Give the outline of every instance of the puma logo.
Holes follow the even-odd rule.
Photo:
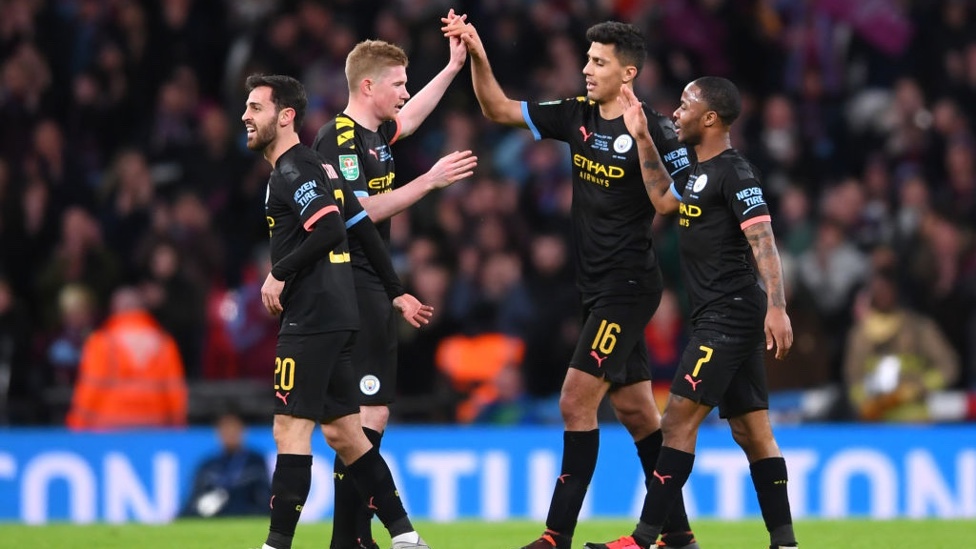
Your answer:
[[[697,385],[701,383],[703,381],[701,380],[694,380],[689,374],[685,374],[684,379],[690,383],[692,387],[693,391],[697,391]]]
[[[290,391],[283,394],[281,392],[277,391],[275,395],[277,399],[278,398],[281,399],[284,405],[287,406],[287,398],[290,394]]]
[[[269,506],[272,510],[274,508],[273,504],[275,496],[276,495],[272,495],[270,499]]]
[[[371,154],[378,162],[378,153],[373,149],[368,149],[368,153]]]
[[[672,478],[672,475],[661,475],[655,470],[652,472],[654,477],[658,479],[661,483],[662,485],[665,484],[666,480]]]
[[[596,360],[598,368],[602,368],[602,362],[608,357],[601,357],[595,352],[597,351],[592,351],[591,350],[590,355],[591,356]]]
[[[570,476],[572,475],[568,474],[561,474],[563,475],[559,475],[557,478],[560,483],[565,484],[565,479]]]
[[[588,133],[585,128],[584,126],[580,126],[579,129],[583,137],[583,141],[586,142],[593,134],[592,132]]]
[[[373,500],[374,502],[374,498],[372,497],[370,497],[367,507],[372,510],[378,510],[378,507],[374,505]]]

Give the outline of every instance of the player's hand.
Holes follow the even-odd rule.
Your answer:
[[[401,314],[406,321],[416,328],[418,328],[429,323],[429,319],[433,316],[433,307],[428,305],[423,304],[415,297],[410,294],[402,294],[393,300],[392,304]]]
[[[263,304],[271,315],[276,316],[280,314],[283,310],[280,300],[280,296],[284,288],[285,282],[276,279],[273,275],[269,273],[261,289],[261,295]]]
[[[427,173],[433,188],[438,189],[449,186],[455,182],[473,175],[473,171],[477,164],[478,158],[469,150],[463,151],[456,151],[445,156],[438,160]]]
[[[472,56],[482,58],[486,57],[485,50],[477,31],[473,25],[466,22],[466,15],[455,15],[453,18],[447,17],[440,19],[444,25],[441,29],[445,37],[457,37],[464,43],[468,51]]]
[[[765,328],[766,346],[767,350],[771,350],[775,348],[775,358],[782,359],[786,357],[793,343],[793,333],[790,320],[784,308],[780,307],[768,307],[767,314],[765,320]]]
[[[466,60],[468,51],[467,46],[459,36],[448,36],[450,51],[450,57],[448,66],[458,70],[462,68]],[[448,13],[447,20],[460,19],[462,22],[466,16],[457,16],[452,8]]]
[[[647,127],[647,121],[641,101],[637,98],[630,86],[622,84],[617,100],[623,109],[623,118],[628,131],[634,139],[639,141],[646,140],[651,140],[650,134]]]

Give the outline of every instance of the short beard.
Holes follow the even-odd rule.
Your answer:
[[[266,148],[272,144],[275,138],[274,129],[269,126],[267,127],[258,127],[252,141],[248,143],[247,147],[252,151],[263,152]]]

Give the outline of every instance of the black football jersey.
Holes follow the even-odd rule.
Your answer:
[[[570,146],[573,168],[573,191],[572,212],[577,280],[580,290],[587,293],[598,293],[621,288],[633,288],[633,284],[656,289],[660,286],[659,266],[652,245],[651,223],[655,212],[645,189],[634,140],[627,130],[622,116],[612,120],[601,118],[597,104],[583,97],[536,103],[522,102],[523,118],[536,139],[551,138],[567,142]],[[686,147],[678,142],[672,122],[668,118],[645,106],[650,132],[667,169],[679,185],[683,185],[690,162]]]
[[[362,219],[365,215],[357,200],[348,200],[337,170],[332,163],[323,163],[323,159],[310,148],[300,144],[293,147],[280,156],[270,177],[266,194],[265,210],[270,233],[270,250],[272,265],[289,254],[303,242],[318,220],[327,215],[340,215],[347,219],[346,226],[351,226],[356,218]],[[360,326],[348,243],[344,240],[339,246],[313,265],[300,271],[286,281],[281,298],[283,312],[280,318],[280,334],[307,334],[341,330],[357,330]]]
[[[341,177],[348,182],[357,197],[371,196],[392,191],[395,183],[395,169],[391,146],[399,135],[399,123],[395,120],[384,122],[375,132],[361,126],[344,113],[320,128],[312,147],[326,158],[334,161],[340,169]],[[350,236],[350,247],[357,286],[378,290],[384,289],[380,279],[366,258],[355,236]],[[384,242],[389,246],[390,232],[390,220],[385,220],[375,224]]]
[[[679,214],[679,242],[683,274],[690,297],[693,324],[720,298],[756,284],[757,279],[751,258],[752,252],[743,230],[753,224],[771,219],[757,171],[746,159],[732,148],[706,161],[694,163],[682,193]]]

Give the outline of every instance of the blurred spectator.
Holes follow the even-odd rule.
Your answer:
[[[30,324],[27,312],[13,291],[7,279],[0,275],[0,424],[13,423],[36,422],[41,418],[34,396],[41,390],[43,381],[37,368],[32,367],[30,360]]]
[[[530,299],[533,313],[532,320],[527,327],[525,359],[522,372],[526,393],[536,399],[551,399],[558,413],[558,397],[571,357],[576,345],[580,328],[580,304],[569,259],[569,252],[565,237],[555,232],[545,232],[534,237],[530,249],[530,267],[526,283],[527,293]],[[561,416],[556,416],[555,421],[561,422]]]
[[[398,356],[397,360],[402,369],[397,378],[398,405],[391,410],[406,421],[448,421],[453,418],[455,401],[453,389],[447,386],[447,380],[435,367],[438,348],[441,341],[457,332],[455,321],[449,314],[446,300],[452,273],[441,259],[432,256],[423,260],[418,259],[437,250],[429,240],[417,239],[411,245],[411,272],[408,290],[424,303],[433,306],[435,313],[429,324],[421,330],[401,330],[399,335]]]
[[[112,296],[110,315],[101,328],[92,334],[85,343],[71,407],[67,420],[68,427],[75,430],[103,430],[108,429],[181,426],[186,423],[187,409],[187,393],[182,364],[176,344],[145,309],[142,298],[135,288],[121,286]]]
[[[165,331],[173,337],[177,344],[188,378],[195,379],[201,377],[201,363],[203,356],[203,340],[205,321],[205,291],[186,275],[183,269],[184,259],[172,241],[161,239],[150,244],[144,260],[145,276],[140,284],[146,306]]]
[[[115,255],[103,245],[101,229],[94,218],[81,208],[74,206],[67,209],[62,216],[61,229],[61,238],[53,254],[46,265],[40,272],[36,282],[38,294],[41,298],[40,310],[44,326],[48,329],[55,327],[57,316],[57,296],[63,285],[74,282],[81,283],[93,291],[100,305],[107,303],[110,295],[120,280],[118,262]]]
[[[923,421],[927,419],[926,397],[929,393],[950,387],[959,375],[959,359],[944,336],[932,320],[904,308],[899,304],[896,283],[893,272],[882,270],[871,277],[866,295],[867,309],[849,335],[844,367],[844,376],[852,403],[859,417],[869,421]]]
[[[130,258],[134,255],[138,243],[150,229],[152,208],[155,198],[155,188],[145,155],[137,150],[130,149],[123,151],[117,155],[100,188],[102,197],[101,212],[101,221],[104,228],[107,242],[119,257]],[[126,274],[131,277],[132,271],[130,264]]]
[[[196,468],[191,490],[179,514],[180,517],[221,517],[267,515],[271,495],[270,478],[267,464],[262,454],[245,446],[244,441],[245,427],[240,417],[232,413],[225,413],[218,418],[215,426],[220,445],[218,452],[206,458]]]
[[[74,387],[81,359],[83,346],[92,332],[96,329],[98,320],[98,309],[93,294],[82,284],[68,284],[61,289],[58,296],[59,324],[56,330],[42,344],[42,351],[48,370],[44,372],[45,381],[51,385],[59,387]]]
[[[515,379],[524,356],[524,344],[518,338],[499,333],[481,333],[473,336],[457,335],[447,337],[439,344],[435,359],[437,367],[448,379],[461,400],[456,409],[455,420],[461,423],[472,423],[484,414],[492,415],[486,410],[491,406],[502,405],[501,399],[509,405],[521,395],[521,382]],[[513,413],[509,410],[504,416]]]
[[[274,363],[279,320],[268,314],[261,297],[261,287],[271,269],[270,256],[266,248],[261,247],[252,256],[252,261],[242,284],[235,289],[216,293],[210,301],[212,313],[207,315],[214,325],[209,329],[203,376],[208,379],[267,379]],[[214,348],[221,344],[227,345],[225,349],[219,350]]]

